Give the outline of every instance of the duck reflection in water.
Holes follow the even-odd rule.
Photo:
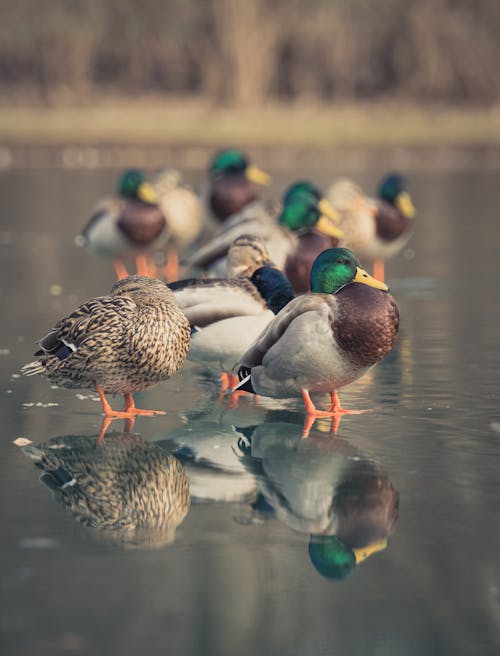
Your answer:
[[[124,433],[110,435],[97,447],[95,437],[74,435],[54,438],[44,443],[23,446],[22,450],[42,472],[39,480],[52,491],[56,500],[68,510],[81,524],[98,530],[100,539],[115,546],[126,548],[159,548],[174,542],[176,528],[182,523],[190,508],[189,483],[183,467],[177,458],[137,434]]]
[[[297,424],[280,421],[242,429],[239,447],[243,463],[257,478],[259,485],[259,496],[253,506],[254,516],[264,517],[271,512],[281,521],[296,531],[309,534],[309,554],[311,562],[321,575],[335,579],[345,578],[355,567],[369,556],[386,548],[388,536],[393,532],[399,513],[399,496],[389,478],[372,459],[359,452],[346,440],[325,435],[319,430],[312,431],[308,440],[301,439],[300,428]]]

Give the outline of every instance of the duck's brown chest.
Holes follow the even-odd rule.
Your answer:
[[[346,355],[353,364],[364,367],[372,366],[383,358],[392,348],[395,342],[399,325],[399,314],[397,305],[393,297],[388,293],[360,283],[352,283],[340,290],[336,295],[338,303],[338,309],[333,326],[334,338],[339,347]]]

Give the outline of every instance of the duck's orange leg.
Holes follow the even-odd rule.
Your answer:
[[[165,268],[165,274],[167,282],[172,282],[178,280],[179,272],[179,261],[178,254],[176,249],[171,249],[167,252],[167,256]]]
[[[119,280],[123,279],[129,276],[129,274],[127,270],[123,261],[119,259],[113,260],[113,264],[118,281]]]
[[[137,415],[144,415],[148,416],[157,415],[163,415],[167,413],[165,411],[143,410],[135,407],[135,403],[131,394],[124,394],[125,405],[122,411],[118,411],[113,410],[106,398],[103,388],[96,383],[96,388],[100,398],[105,417],[111,420],[120,418],[127,419],[133,418]]]
[[[306,412],[302,436],[307,437],[312,426],[316,418],[323,417],[332,417],[332,433],[336,433],[340,423],[341,416],[347,414],[362,414],[367,411],[361,410],[349,410],[341,407],[338,395],[336,391],[330,392],[331,400],[331,404],[329,409],[325,411],[317,409],[311,399],[308,390],[302,389],[302,396]]]
[[[135,257],[136,265],[136,270],[137,274],[146,276],[150,277],[150,270],[148,260],[144,254],[140,253]]]
[[[385,266],[384,261],[380,259],[376,259],[373,263],[373,277],[382,282],[385,282]]]

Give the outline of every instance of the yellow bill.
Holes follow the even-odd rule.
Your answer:
[[[266,186],[270,185],[272,181],[270,176],[266,173],[257,167],[249,164],[245,170],[245,177],[256,184],[264,185]]]
[[[360,267],[357,267],[357,271],[353,281],[354,282],[362,283],[384,291],[388,291],[389,289],[387,285],[368,274],[365,270]]]
[[[156,192],[154,188],[150,183],[146,182],[142,182],[139,187],[137,194],[138,198],[144,202],[151,204],[155,204],[158,202],[158,198]]]
[[[410,196],[406,191],[399,193],[395,201],[396,206],[405,217],[409,218],[413,218],[416,212],[416,210]]]
[[[331,204],[326,198],[322,198],[318,203],[318,208],[322,214],[331,219],[337,223],[341,223],[341,218],[340,214]]]
[[[387,546],[387,539],[383,539],[361,548],[353,549],[353,552],[356,560],[356,564],[358,564],[373,554],[380,551],[384,550]]]
[[[326,235],[334,238],[338,238],[342,237],[343,233],[341,229],[337,226],[331,218],[323,214],[322,214],[315,225],[316,229]]]

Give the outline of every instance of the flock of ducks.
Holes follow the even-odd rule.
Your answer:
[[[42,473],[41,480],[81,523],[99,529],[110,541],[129,547],[162,546],[173,541],[176,528],[188,513],[190,498],[186,467],[215,471],[225,471],[202,457],[199,463],[184,436],[173,456],[131,432],[136,415],[162,415],[163,411],[137,409],[132,395],[176,374],[187,358],[221,372],[220,399],[231,389],[230,402],[235,406],[239,394],[302,398],[306,416],[301,436],[309,436],[316,417],[330,417],[334,433],[343,414],[354,412],[341,407],[336,390],[360,378],[390,351],[397,337],[399,318],[397,305],[384,281],[384,262],[404,248],[413,231],[415,210],[401,175],[385,176],[374,200],[349,179],[336,180],[324,194],[314,183],[301,179],[288,186],[279,202],[263,203],[258,186],[270,184],[270,178],[237,149],[219,151],[208,166],[209,189],[199,198],[175,170],[165,170],[151,183],[141,171],[127,170],[119,179],[116,195],[99,202],[75,243],[93,254],[111,259],[118,279],[108,295],[91,299],[63,318],[40,340],[35,360],[22,367],[25,375],[41,374],[58,387],[96,389],[105,415],[97,442],[78,435],[23,448]],[[255,514],[272,506],[290,527],[310,533],[309,557],[317,571],[331,578],[343,578],[361,561],[384,547],[398,517],[398,495],[389,480],[375,465],[334,441],[301,441],[315,447],[301,454],[301,467],[296,468],[297,446],[292,438],[282,439],[283,425],[270,423],[238,429],[238,462],[246,484],[260,480],[260,491],[252,505]],[[111,421],[125,418],[125,433],[104,438]],[[310,394],[330,395],[330,405],[318,410]],[[114,410],[105,396],[123,394],[124,409]],[[361,267],[359,259],[373,263],[373,276]],[[195,436],[196,448],[201,447],[205,433]],[[309,475],[324,482],[311,488]],[[130,260],[135,259],[136,273],[129,275]],[[306,462],[303,481],[295,480]],[[335,517],[335,535],[331,535],[332,513]],[[331,466],[335,469],[335,490],[332,486]],[[234,493],[234,472],[228,469]],[[287,462],[296,474],[287,475]]]
[[[340,416],[350,411],[341,408],[336,390],[358,379],[392,349],[398,332],[398,308],[383,279],[383,261],[403,249],[412,232],[415,211],[402,177],[390,174],[381,183],[377,200],[366,197],[358,186],[349,180],[337,180],[324,194],[315,184],[303,179],[290,185],[279,203],[265,204],[259,198],[259,185],[270,183],[269,176],[252,165],[242,152],[232,149],[217,153],[209,165],[209,188],[202,199],[183,183],[179,174],[168,169],[151,184],[141,171],[125,171],[118,182],[117,195],[100,202],[76,242],[94,254],[112,258],[118,279],[108,295],[91,299],[60,320],[39,342],[36,360],[23,367],[25,375],[41,374],[60,387],[97,389],[105,417],[100,439],[114,418],[134,419],[138,415],[162,412],[136,408],[132,395],[174,375],[187,357],[221,371],[222,388],[279,398],[302,397],[306,414],[305,436],[317,416],[331,416],[335,430]],[[112,410],[105,394],[124,394],[125,404],[121,411]],[[331,404],[324,410],[316,408],[310,394],[330,394]],[[179,280],[179,255],[190,271],[204,274]],[[219,226],[209,235],[204,215],[208,209]],[[361,267],[358,257],[374,262],[374,277]],[[129,275],[127,268],[131,255],[136,261],[137,274]]]

